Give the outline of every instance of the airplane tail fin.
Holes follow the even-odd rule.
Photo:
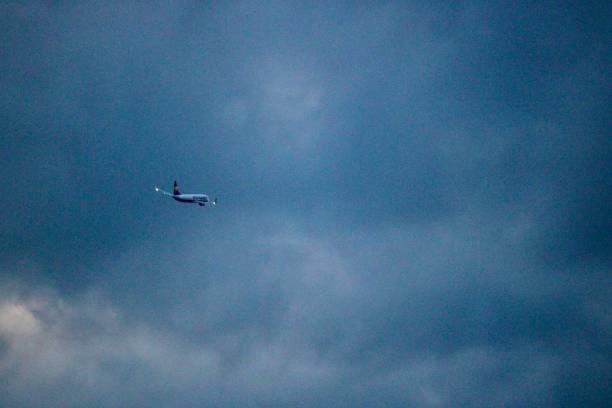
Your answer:
[[[174,186],[173,193],[174,195],[178,195],[180,194],[179,187],[177,181],[174,181]]]

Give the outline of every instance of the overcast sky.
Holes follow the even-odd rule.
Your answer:
[[[5,1],[0,6],[0,338],[0,406],[14,407],[130,406],[307,407],[605,406],[612,398],[612,149],[611,124],[612,8],[606,1],[312,2],[176,2],[51,2]],[[168,190],[176,179],[184,192],[205,192],[220,199],[216,208],[179,204],[153,192],[155,184]]]

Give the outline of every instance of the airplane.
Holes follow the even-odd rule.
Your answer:
[[[175,200],[179,202],[186,203],[192,203],[197,204],[200,206],[205,206],[205,204],[210,202],[209,197],[205,194],[184,194],[180,193],[179,188],[177,181],[174,181],[174,188],[172,194],[168,192],[163,190],[156,186],[155,191],[171,197]],[[217,203],[217,197],[211,203],[216,206]]]

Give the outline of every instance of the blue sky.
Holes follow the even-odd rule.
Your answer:
[[[0,4],[0,160],[4,166],[0,212],[0,406],[417,406],[605,406],[610,397],[611,267],[610,21],[611,8],[603,2],[311,2],[90,2],[12,2]],[[203,191],[220,199],[217,208],[180,205],[153,193],[153,185],[168,189],[176,178],[184,191]]]

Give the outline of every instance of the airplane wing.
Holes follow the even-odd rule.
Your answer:
[[[163,190],[156,186],[155,189],[156,192],[159,192],[165,195],[172,196],[172,194],[164,190]]]

